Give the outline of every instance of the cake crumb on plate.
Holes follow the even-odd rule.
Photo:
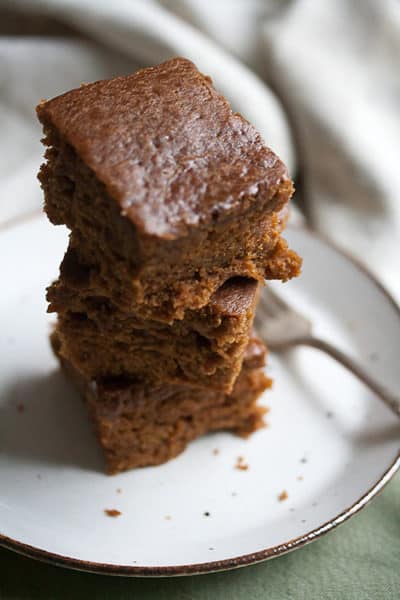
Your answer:
[[[119,510],[115,509],[105,509],[104,512],[107,516],[112,517],[117,517],[121,515],[122,514]]]
[[[245,462],[245,460],[243,456],[239,456],[238,455],[237,460],[235,467],[236,469],[245,471],[249,469],[249,465]]]
[[[285,500],[288,499],[288,494],[286,490],[284,490],[279,494],[278,499],[280,502]]]

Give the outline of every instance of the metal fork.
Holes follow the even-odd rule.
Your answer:
[[[306,318],[293,309],[267,286],[262,289],[255,319],[255,329],[271,351],[282,352],[299,345],[304,345],[319,349],[333,358],[350,371],[384,402],[396,415],[400,418],[400,397],[396,396],[368,375],[364,369],[343,352],[326,341],[312,336],[312,323]]]

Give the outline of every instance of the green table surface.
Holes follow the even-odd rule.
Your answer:
[[[84,598],[89,600],[108,599],[207,600],[229,599],[234,600],[282,599],[307,600],[321,599],[326,600],[364,600],[368,599],[400,600],[400,475],[358,515],[334,531],[325,535],[318,541],[287,555],[256,565],[228,572],[206,575],[175,578],[150,579],[109,577],[72,571],[37,562],[0,548],[0,600],[33,598],[48,599],[67,599]]]

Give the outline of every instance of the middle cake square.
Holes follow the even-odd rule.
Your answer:
[[[257,300],[259,284],[254,280],[238,277],[227,280],[212,296],[209,303],[199,310],[187,310],[184,319],[173,321],[171,325],[151,320],[144,320],[134,313],[121,310],[108,298],[95,295],[90,283],[90,269],[84,265],[74,251],[68,250],[63,262],[59,279],[48,290],[49,312],[58,312],[58,332],[60,339],[60,354],[74,365],[82,374],[93,379],[108,377],[123,377],[142,382],[161,383],[189,383],[230,393],[240,371],[245,350],[249,340]]]

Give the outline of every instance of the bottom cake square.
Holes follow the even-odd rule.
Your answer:
[[[98,441],[104,453],[108,474],[114,474],[134,468],[161,464],[175,457],[183,451],[189,442],[208,432],[219,430],[229,430],[241,436],[247,436],[264,425],[263,419],[266,409],[256,404],[260,394],[273,383],[264,375],[266,349],[259,339],[252,337],[246,350],[242,368],[233,390],[229,395],[220,391],[183,384],[168,384],[152,387],[118,378],[94,381],[83,376],[72,365],[58,354],[59,342],[56,330],[51,339],[54,352],[58,357],[63,369],[85,399]]]

